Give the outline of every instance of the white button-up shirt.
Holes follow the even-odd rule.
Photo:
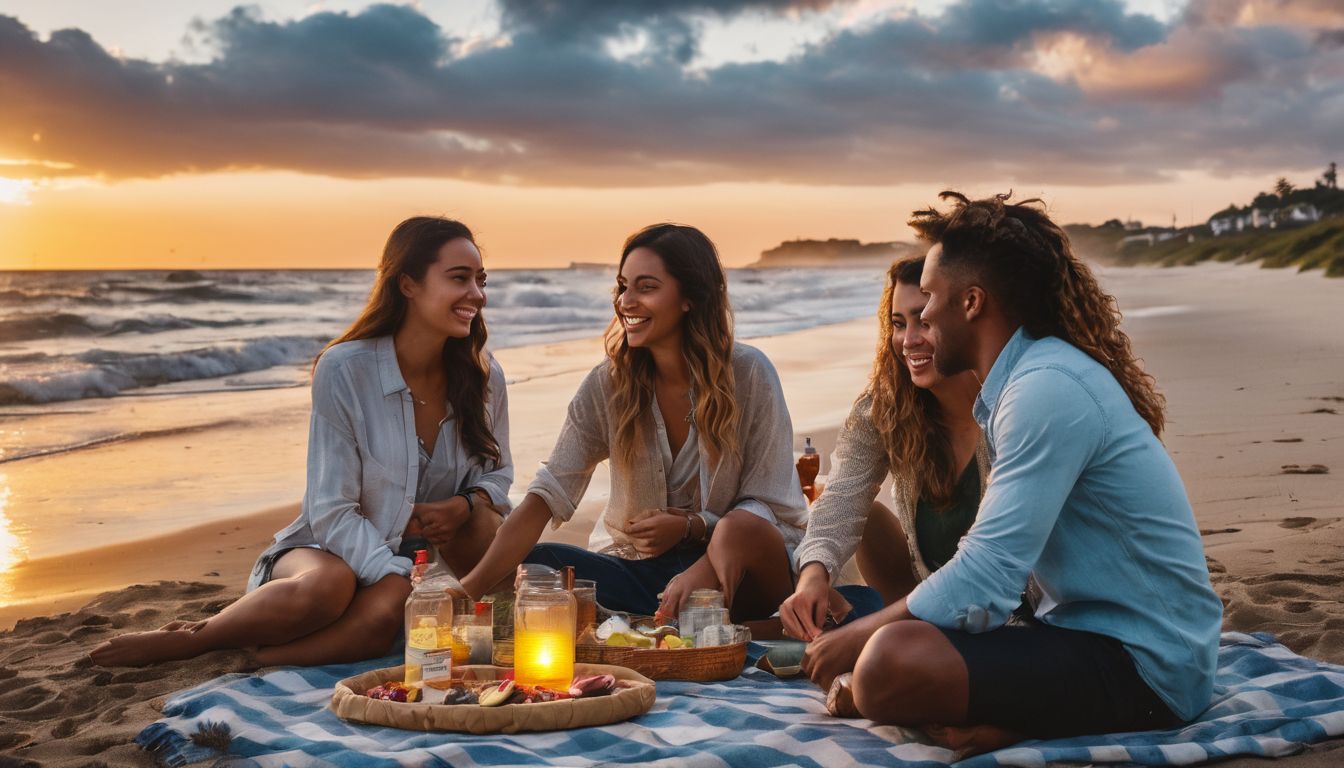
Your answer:
[[[275,543],[260,557],[248,585],[249,590],[258,587],[269,572],[268,559],[280,551],[299,547],[316,547],[340,556],[355,571],[360,585],[369,585],[389,574],[409,575],[411,562],[395,553],[411,514],[420,480],[420,461],[412,395],[399,370],[392,336],[344,342],[328,349],[320,359],[313,378],[306,489],[299,518],[275,536]],[[471,487],[487,492],[495,509],[505,515],[509,509],[508,492],[514,477],[509,447],[507,399],[504,374],[492,357],[486,403],[487,418],[502,455],[498,464],[467,453],[451,412],[441,425],[433,460],[427,468],[426,484],[442,497],[421,500],[440,501]]]

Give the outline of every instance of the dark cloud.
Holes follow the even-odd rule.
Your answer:
[[[1022,179],[1038,183],[1106,184],[1155,179],[1170,171],[1198,168],[1246,172],[1317,164],[1343,150],[1344,85],[1321,72],[1343,64],[1344,51],[1320,44],[1321,30],[1181,21],[1173,28],[1125,11],[1118,0],[963,0],[939,16],[897,18],[836,34],[786,61],[724,65],[691,72],[704,17],[806,10],[826,2],[571,2],[502,0],[504,45],[464,47],[453,31],[404,6],[375,5],[357,14],[320,13],[279,23],[241,9],[194,29],[214,53],[206,64],[120,60],[79,30],[63,30],[42,42],[18,19],[0,17],[0,157],[71,164],[75,173],[121,177],[244,168],[278,168],[352,177],[441,176],[520,184],[653,185],[739,180],[866,184]],[[622,60],[612,58],[604,42],[637,33],[649,40],[649,50]]]

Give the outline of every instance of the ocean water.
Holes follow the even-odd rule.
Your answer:
[[[0,407],[210,389],[291,386],[307,381],[307,366],[323,346],[347,327],[364,303],[373,277],[373,271],[276,271],[196,271],[0,272]],[[610,320],[615,268],[574,268],[558,270],[492,270],[485,313],[493,349],[597,336]],[[802,270],[730,270],[730,290],[739,338],[778,334],[872,314],[880,291],[881,272],[873,269]]]
[[[14,563],[128,541],[269,508],[301,496],[307,431],[307,389],[313,357],[351,322],[366,301],[373,271],[275,271],[140,271],[0,273],[0,606],[7,601],[6,571]],[[497,349],[600,336],[610,319],[615,268],[586,267],[557,270],[492,270],[487,291],[490,346]],[[794,270],[730,270],[730,290],[740,339],[776,334],[873,315],[881,288],[881,269]]]

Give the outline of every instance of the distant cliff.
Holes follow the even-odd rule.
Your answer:
[[[749,265],[749,268],[835,266],[837,265],[886,267],[894,259],[918,253],[920,249],[913,244],[901,242],[885,242],[863,243],[857,240],[832,238],[827,240],[797,240],[784,242],[774,248],[762,252],[759,260]]]

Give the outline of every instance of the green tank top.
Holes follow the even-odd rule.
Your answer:
[[[977,460],[973,457],[961,474],[955,486],[951,505],[945,509],[935,509],[921,497],[916,504],[915,527],[919,551],[930,572],[935,571],[950,560],[956,552],[960,540],[970,528],[976,518],[981,497],[980,473]]]

